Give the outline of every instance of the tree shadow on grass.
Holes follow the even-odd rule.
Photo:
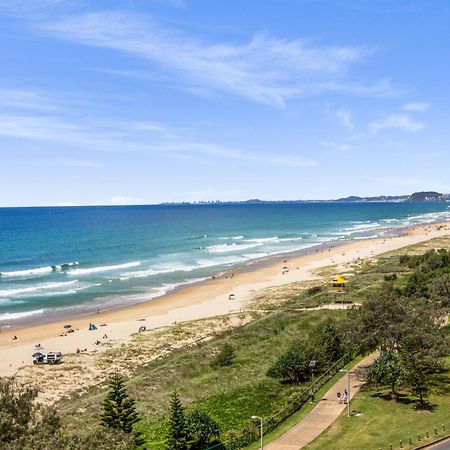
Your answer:
[[[429,412],[433,412],[436,410],[437,406],[437,404],[434,404],[430,402],[427,400],[425,400],[422,402],[419,400],[415,402],[415,410],[418,411]]]
[[[415,404],[418,402],[414,399],[412,399],[406,394],[398,393],[394,396],[389,392],[373,392],[370,396],[374,398],[379,398],[383,400],[388,401],[396,402],[400,404],[411,405],[411,404]]]
[[[432,403],[427,400],[421,401],[410,397],[408,394],[398,393],[394,396],[389,392],[374,392],[370,394],[372,398],[379,398],[386,401],[396,402],[396,403],[404,405],[413,405],[416,411],[424,411],[433,412],[437,409],[437,404]]]

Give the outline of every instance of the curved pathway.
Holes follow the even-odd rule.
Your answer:
[[[304,447],[311,442],[333,423],[345,409],[347,405],[338,403],[336,397],[338,392],[342,393],[347,389],[348,381],[347,376],[344,376],[328,390],[311,412],[295,426],[281,436],[265,446],[265,450],[298,450]],[[372,353],[353,368],[350,373],[350,395],[352,399],[364,382],[363,378],[357,375],[361,370],[373,363],[377,356],[377,353]]]

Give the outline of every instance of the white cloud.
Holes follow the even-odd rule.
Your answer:
[[[351,146],[350,146],[346,144],[339,144],[331,142],[325,141],[320,141],[319,144],[324,147],[343,152],[347,152],[347,151],[351,150]]]
[[[15,89],[11,88],[10,89],[0,88],[0,110],[22,109],[31,110],[50,111],[59,109],[53,101],[47,96],[41,92],[32,90]]]
[[[412,153],[408,156],[414,159],[434,159],[439,158],[442,156],[441,153],[437,152],[423,152],[419,153]]]
[[[419,131],[425,127],[424,123],[415,121],[409,116],[405,114],[392,114],[377,121],[372,122],[370,125],[370,129],[372,133],[376,133],[384,129],[399,129],[412,132]]]
[[[371,52],[358,47],[322,46],[299,40],[278,39],[265,34],[256,35],[247,43],[235,43],[209,44],[193,38],[177,30],[165,28],[152,20],[117,12],[98,12],[75,16],[39,24],[39,30],[56,37],[88,45],[116,50],[147,60],[172,76],[183,89],[229,93],[276,107],[284,107],[287,100],[293,97],[330,91],[361,95],[391,95],[393,90],[388,79],[370,84],[347,81],[343,77],[351,65]]]
[[[185,0],[155,0],[161,3],[163,3],[180,8],[184,8],[187,6]]]
[[[407,111],[422,112],[426,110],[430,107],[430,103],[426,103],[422,102],[424,103],[407,103],[402,106],[402,109]]]
[[[115,195],[109,199],[108,204],[113,205],[122,205],[137,204],[141,201],[137,198],[136,198],[120,195]]]
[[[166,125],[158,122],[130,122],[110,119],[94,120],[87,118],[85,122],[75,123],[67,121],[60,117],[24,115],[20,114],[10,115],[0,113],[0,136],[36,141],[45,141],[64,144],[66,148],[72,148],[78,151],[87,151],[133,153],[151,153],[173,158],[193,159],[206,156],[223,159],[281,166],[309,167],[317,165],[315,161],[298,155],[284,154],[275,149],[270,154],[252,153],[238,149],[213,143],[205,143],[184,134],[182,130],[173,129]],[[66,164],[76,164],[77,160],[65,160]],[[77,164],[87,163],[87,161],[81,160]]]
[[[343,126],[349,130],[353,130],[354,126],[353,122],[352,113],[349,109],[345,108],[339,108],[336,112],[336,116],[341,124]]]
[[[63,159],[56,159],[49,161],[40,161],[39,165],[49,166],[66,167],[74,167],[95,168],[104,167],[104,164],[102,163],[92,161],[73,159],[69,159],[65,158]]]

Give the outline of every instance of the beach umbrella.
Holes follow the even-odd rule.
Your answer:
[[[64,327],[66,329],[73,327],[69,324],[65,324]]]

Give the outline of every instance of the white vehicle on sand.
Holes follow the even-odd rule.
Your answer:
[[[45,353],[37,352],[32,355],[33,357],[33,364],[58,364],[62,362],[62,353],[60,352],[50,352],[46,354]]]

